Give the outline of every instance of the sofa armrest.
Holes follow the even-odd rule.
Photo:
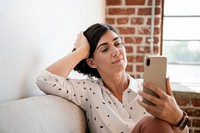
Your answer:
[[[0,133],[55,133],[70,133],[74,132],[78,133],[82,133],[86,131],[86,122],[85,115],[82,109],[79,108],[79,107],[72,103],[62,98],[56,96],[48,95],[44,95],[42,96],[37,96],[23,99],[10,102],[6,103],[1,103],[0,106]]]

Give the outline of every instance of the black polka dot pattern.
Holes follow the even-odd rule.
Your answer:
[[[86,111],[87,121],[90,128],[91,126],[91,132],[100,132],[104,133],[106,132],[127,133],[131,132],[133,126],[137,120],[148,114],[137,102],[137,92],[129,88],[136,88],[138,91],[138,85],[135,85],[136,81],[134,79],[130,79],[131,85],[123,95],[123,103],[119,102],[112,94],[103,84],[102,80],[76,80],[68,78],[63,79],[63,78],[56,76],[52,74],[48,74],[42,77],[41,82],[45,84],[47,89],[43,89],[51,91],[46,93],[58,95],[63,97],[76,104],[82,108]],[[45,85],[40,85],[43,86]]]
[[[55,87],[57,85],[55,84],[52,86]]]

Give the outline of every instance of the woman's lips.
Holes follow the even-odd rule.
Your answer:
[[[118,58],[118,59],[112,62],[112,64],[116,64],[120,62],[120,61],[124,59],[122,58]]]

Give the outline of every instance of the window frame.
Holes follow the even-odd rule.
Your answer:
[[[200,18],[200,15],[181,15],[183,14],[177,15],[178,14],[174,15],[166,15],[165,12],[165,0],[162,5],[162,9],[163,9],[161,20],[162,18],[161,28],[162,26],[161,31],[161,43],[160,50],[160,54],[163,55],[164,51],[164,41],[185,41],[183,42],[190,41],[199,41],[200,43],[200,38],[198,39],[164,39],[164,35],[163,37],[164,31],[164,19],[167,18],[192,18],[190,17],[196,18]],[[200,62],[191,62],[187,61],[189,62],[185,61],[187,62],[168,62],[169,65],[183,65],[181,66],[185,65],[198,66],[200,67]],[[200,82],[197,83],[200,84]],[[178,83],[180,83],[179,81]]]

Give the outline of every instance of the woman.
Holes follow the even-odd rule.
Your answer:
[[[157,87],[147,83],[143,83],[144,86],[157,93],[160,97],[159,99],[144,93],[141,89],[142,87],[139,82],[128,75],[125,70],[127,64],[126,53],[123,43],[116,30],[110,25],[97,23],[91,26],[85,31],[79,34],[75,43],[73,52],[65,56],[48,67],[42,73],[37,79],[37,84],[41,90],[46,93],[60,96],[72,101],[79,106],[85,111],[90,132],[95,133],[99,132],[100,133],[145,133],[145,132],[152,133],[160,132],[165,133],[176,132],[185,133],[188,129],[187,127],[181,130],[177,127],[177,124],[182,122],[183,111],[178,106],[173,96],[168,79],[166,79],[167,83],[167,94],[163,92]],[[90,77],[97,77],[94,79],[85,79],[81,80],[75,79],[70,79],[68,76],[73,69]],[[155,106],[151,106],[142,102],[141,100],[141,96],[149,100],[155,104]]]

